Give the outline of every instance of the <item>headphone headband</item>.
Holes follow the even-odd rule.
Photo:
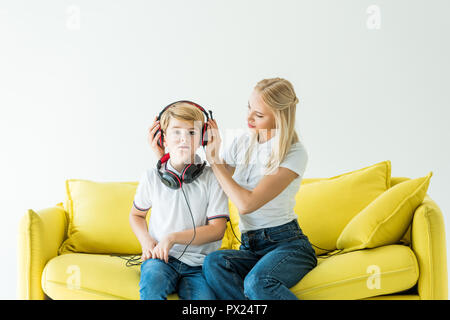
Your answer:
[[[179,100],[168,105],[160,112],[157,118],[157,120],[160,120],[162,114],[170,107],[178,103],[187,103],[194,106],[198,108],[203,112],[206,117],[206,122],[208,121],[210,117],[204,108],[198,104],[194,102],[187,100]],[[211,117],[212,120],[212,112],[213,111],[209,110]]]

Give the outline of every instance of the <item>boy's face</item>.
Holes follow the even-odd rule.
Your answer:
[[[187,164],[192,163],[196,151],[200,145],[201,133],[201,122],[187,121],[171,118],[168,126],[164,134],[164,146],[167,147],[170,154],[171,159],[179,163],[183,163]]]

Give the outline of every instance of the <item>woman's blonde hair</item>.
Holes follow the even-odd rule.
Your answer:
[[[258,82],[255,87],[264,103],[272,110],[275,120],[275,134],[271,152],[266,165],[266,174],[274,173],[286,156],[290,149],[291,145],[299,141],[298,135],[295,129],[296,106],[299,101],[292,85],[289,81],[281,78],[273,78],[271,79],[264,79]],[[255,146],[258,142],[258,134],[252,134],[250,140],[249,145],[245,157],[245,164],[249,165],[250,156]]]
[[[197,121],[201,122],[202,127],[205,121],[204,115],[200,109],[190,104],[183,102],[178,102],[167,108],[165,112],[161,115],[160,122],[161,131],[166,132],[171,118],[174,118],[178,120],[190,121],[194,121],[197,126],[200,125],[200,123],[196,123]]]

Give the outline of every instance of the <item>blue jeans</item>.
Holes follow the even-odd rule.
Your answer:
[[[169,294],[177,292],[180,299],[189,300],[209,300],[216,299],[214,293],[205,280],[202,273],[202,266],[190,266],[169,255],[169,262],[166,264],[163,260],[157,259],[149,259],[144,261],[141,266],[140,285],[140,300],[165,300]]]
[[[314,251],[306,235],[303,234],[296,219],[286,224],[279,226],[251,231],[242,234],[240,250],[219,250],[206,255],[203,266],[203,272],[207,282],[214,291],[218,299],[232,300],[237,299],[242,300],[246,299],[257,300],[283,300],[291,299],[296,300],[297,298],[289,289],[299,282],[305,275],[317,265],[317,259]]]

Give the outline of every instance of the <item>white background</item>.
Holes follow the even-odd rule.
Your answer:
[[[0,212],[1,216],[0,245],[0,299],[15,299],[17,278],[17,233],[19,220],[29,208],[39,210],[63,201],[65,179],[78,178],[99,181],[137,181],[140,175],[153,161],[147,141],[147,131],[157,113],[170,102],[181,99],[193,100],[213,110],[221,131],[245,129],[247,100],[254,85],[263,78],[284,77],[293,83],[300,101],[297,113],[297,129],[309,153],[309,163],[304,177],[329,177],[387,160],[392,161],[392,176],[420,177],[434,171],[428,192],[445,214],[448,240],[450,203],[448,188],[450,179],[449,123],[450,113],[450,44],[450,2],[446,0],[371,0],[309,1],[289,0],[91,1],[38,1],[0,0]]]

